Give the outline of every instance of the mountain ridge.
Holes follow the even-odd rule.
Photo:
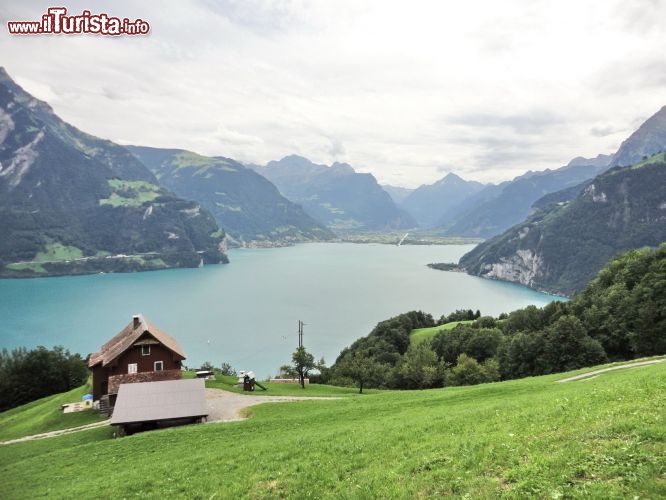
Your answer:
[[[631,165],[641,161],[645,158],[666,150],[666,104],[656,113],[651,116],[621,144],[618,150],[613,156],[608,166],[622,166]]]
[[[533,203],[545,195],[566,188],[579,184],[595,175],[605,168],[591,160],[590,164],[570,164],[554,170],[549,169],[535,172],[529,171],[513,179],[497,186],[488,186],[478,193],[487,197],[484,202],[475,204],[464,210],[460,210],[452,220],[445,221],[441,227],[446,235],[453,236],[482,237],[487,238],[500,233],[522,220],[529,215]]]
[[[330,240],[335,236],[330,230],[306,214],[301,207],[282,196],[271,182],[253,170],[232,159],[220,156],[208,157],[180,149],[164,149],[139,146],[126,146],[128,150],[147,166],[162,184],[179,195],[198,201],[211,212],[233,241],[242,246],[278,246],[301,242]]]
[[[472,196],[482,190],[487,186],[479,182],[465,180],[453,172],[448,174],[431,185],[422,185],[412,192],[400,203],[400,207],[404,209],[414,217],[420,226],[428,228],[437,226],[441,220]]]

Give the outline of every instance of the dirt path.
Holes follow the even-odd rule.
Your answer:
[[[206,388],[206,395],[207,403],[210,412],[207,419],[208,422],[227,422],[243,420],[242,410],[251,406],[266,403],[276,403],[293,401],[312,400],[335,400],[341,398],[333,397],[310,397],[288,396],[257,396],[234,393],[220,389]]]
[[[12,440],[2,441],[1,440],[0,445],[5,445],[20,442],[54,437],[90,429],[109,425],[109,419],[102,421],[77,427],[59,430],[17,438]]]
[[[595,377],[603,373],[616,370],[636,367],[659,363],[666,361],[666,359],[656,359],[647,361],[637,362],[620,365],[594,371],[563,379],[558,380],[557,382],[567,382],[581,380]]]
[[[245,419],[241,411],[251,406],[266,403],[274,403],[305,400],[330,400],[341,399],[336,397],[259,396],[255,396],[233,393],[226,390],[206,388],[206,398],[209,411],[207,422],[226,422],[239,421]],[[32,435],[0,442],[0,445],[4,445],[33,440],[49,438],[104,426],[109,425],[109,419],[103,421],[72,428]]]

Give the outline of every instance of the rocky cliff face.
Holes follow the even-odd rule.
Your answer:
[[[508,257],[501,257],[498,262],[483,265],[483,273],[486,277],[496,279],[515,282],[522,284],[529,287],[533,287],[543,279],[543,258],[530,249],[518,249],[514,254]]]

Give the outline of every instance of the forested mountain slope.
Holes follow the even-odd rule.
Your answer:
[[[210,213],[193,202],[184,200],[158,185],[155,176],[121,146],[82,132],[58,118],[48,104],[34,98],[13,82],[4,69],[0,69],[0,226],[2,230],[0,241],[0,276],[39,276],[117,271],[130,271],[176,267],[195,267],[201,264],[227,261],[218,246],[224,236]]]
[[[581,290],[616,253],[635,248],[658,245],[666,240],[666,158],[662,153],[629,167],[615,167],[592,180],[575,199],[568,203],[554,203],[543,207],[526,220],[503,233],[479,245],[460,260],[460,264],[468,273],[480,276],[518,282],[533,288],[566,294]]]

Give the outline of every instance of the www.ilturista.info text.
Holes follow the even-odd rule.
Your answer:
[[[126,35],[147,35],[150,31],[149,23],[141,19],[131,21],[127,18],[121,18],[110,16],[104,13],[98,14],[92,14],[86,9],[79,15],[68,16],[66,7],[50,7],[42,17],[40,21],[8,21],[7,24],[9,33],[19,35],[60,34],[93,34],[113,36]]]

